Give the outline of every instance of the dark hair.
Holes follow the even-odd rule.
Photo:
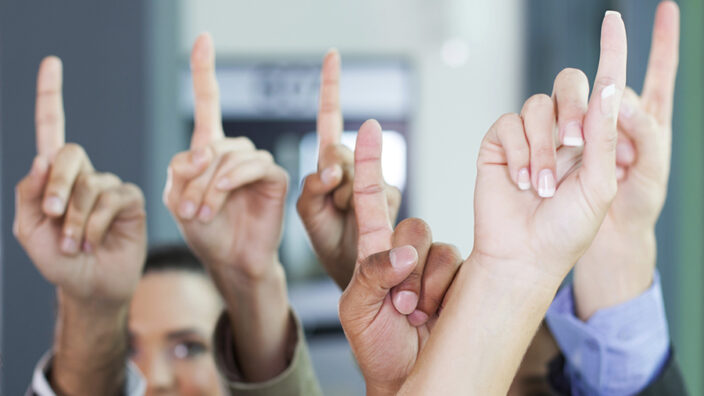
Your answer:
[[[143,275],[148,273],[160,271],[183,271],[201,274],[207,273],[198,259],[187,246],[180,244],[173,245],[165,245],[154,247],[149,250],[143,271]]]

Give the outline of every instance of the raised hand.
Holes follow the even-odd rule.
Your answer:
[[[631,88],[626,88],[618,117],[619,139],[617,147],[617,161],[618,191],[600,230],[591,246],[575,267],[574,278],[574,290],[577,314],[585,321],[597,310],[627,301],[643,293],[652,283],[656,258],[655,225],[665,201],[669,173],[672,142],[672,116],[674,89],[678,60],[679,30],[679,12],[676,2],[665,1],[659,4],[655,18],[649,62],[643,90],[640,98]]]
[[[352,275],[357,254],[357,228],[352,200],[352,188],[354,176],[353,153],[341,143],[343,128],[343,121],[339,98],[340,56],[336,50],[331,50],[324,58],[321,74],[320,98],[317,125],[319,148],[318,171],[306,177],[301,194],[297,203],[297,209],[305,227],[317,256],[326,270],[341,288],[345,288]],[[394,222],[398,213],[401,197],[400,190],[383,182],[383,186],[387,199],[389,221]]]
[[[175,155],[169,167],[167,184],[164,193],[164,201],[179,225],[189,245],[204,263],[212,270],[223,269],[246,278],[257,278],[267,275],[278,261],[278,249],[281,237],[285,200],[288,178],[284,170],[275,164],[270,153],[256,149],[248,138],[225,138],[222,126],[217,82],[215,76],[215,59],[212,39],[207,33],[199,36],[193,48],[191,63],[195,101],[195,125],[190,150]]]
[[[255,148],[248,138],[225,138],[222,125],[217,82],[215,76],[215,59],[212,38],[207,34],[202,34],[197,39],[192,52],[191,63],[195,103],[195,125],[190,150],[174,155],[168,170],[168,178],[164,193],[164,202],[176,220],[187,243],[206,266],[225,301],[233,330],[239,368],[247,381],[264,381],[272,378],[287,368],[286,352],[290,320],[284,273],[278,257],[288,182],[287,172],[275,164],[270,153]]]
[[[502,116],[489,130],[480,147],[475,195],[475,241],[473,251],[460,270],[446,299],[444,309],[422,354],[403,389],[405,393],[422,394],[506,394],[518,366],[560,283],[594,238],[616,192],[616,166],[617,116],[626,79],[626,36],[623,21],[618,13],[608,12],[603,21],[599,66],[592,95],[583,118],[584,147],[580,163],[573,160],[579,156],[579,148],[563,147],[556,151],[553,133],[557,123],[553,99],[545,95],[537,95],[527,100],[521,113]],[[576,78],[571,90],[561,93],[578,97],[586,92]],[[557,109],[562,114],[579,115],[579,106]],[[578,145],[578,141],[568,139],[569,144]],[[570,134],[561,133],[561,139]]]
[[[45,278],[57,287],[65,297],[92,304],[122,305],[128,302],[139,279],[146,252],[146,228],[143,196],[138,187],[122,182],[116,175],[96,172],[84,150],[76,144],[64,144],[64,117],[62,99],[62,63],[57,57],[46,57],[40,66],[37,82],[36,125],[37,153],[30,172],[17,186],[16,208],[14,230],[16,236],[33,262]]]
[[[122,182],[116,175],[96,172],[83,149],[77,145],[64,143],[64,117],[62,99],[62,63],[57,57],[46,57],[40,66],[37,82],[36,123],[37,153],[30,172],[17,186],[14,233],[37,268],[46,279],[57,287],[58,313],[50,382],[57,394],[117,394],[124,385],[124,370],[127,352],[126,322],[129,302],[140,278],[146,254],[147,241],[143,195],[137,186]]]
[[[561,157],[574,158],[574,148],[562,146],[556,153],[553,133],[556,123],[555,107],[551,98],[545,95],[535,95],[527,100],[520,115],[510,114],[501,117],[492,127],[482,142],[478,162],[478,176],[475,197],[475,244],[473,255],[526,263],[534,270],[559,279],[563,278],[590,244],[596,233],[616,192],[615,155],[617,115],[626,79],[626,38],[623,23],[619,15],[612,12],[605,17],[602,32],[601,55],[593,92],[584,116],[584,147],[581,166],[563,167],[558,175],[556,164],[565,162]],[[522,191],[521,178],[527,172],[538,193]],[[586,94],[578,79],[571,83],[578,86],[567,100],[579,104],[580,91]],[[514,275],[522,273],[528,268],[515,268]],[[568,113],[573,114],[582,106],[578,105]]]
[[[388,200],[381,169],[381,126],[375,121],[367,121],[359,130],[355,152],[355,177],[353,185],[353,195],[356,217],[359,257],[356,261],[354,274],[340,301],[339,309],[342,326],[365,378],[368,394],[395,394],[403,383],[413,367],[417,357],[429,336],[445,294],[462,260],[456,248],[450,245],[433,243],[429,227],[420,219],[406,219],[393,230],[390,222]]]

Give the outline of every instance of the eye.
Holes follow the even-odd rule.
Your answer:
[[[174,358],[180,360],[193,358],[205,353],[207,349],[205,345],[199,342],[193,341],[183,341],[173,346],[171,353]]]

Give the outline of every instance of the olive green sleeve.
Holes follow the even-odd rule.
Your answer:
[[[278,395],[288,395],[292,396],[303,395],[310,396],[323,395],[313,368],[301,323],[297,316],[291,310],[290,319],[292,324],[287,347],[288,366],[281,374],[265,382],[251,383],[244,381],[238,368],[235,356],[236,347],[230,324],[229,318],[224,311],[219,319],[214,334],[215,360],[225,388],[233,395],[261,396]]]

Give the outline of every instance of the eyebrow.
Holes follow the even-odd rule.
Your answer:
[[[195,328],[186,328],[188,329],[183,329],[170,332],[167,334],[167,338],[170,339],[179,339],[195,335],[200,337],[205,338],[204,334],[202,334],[202,332]]]

